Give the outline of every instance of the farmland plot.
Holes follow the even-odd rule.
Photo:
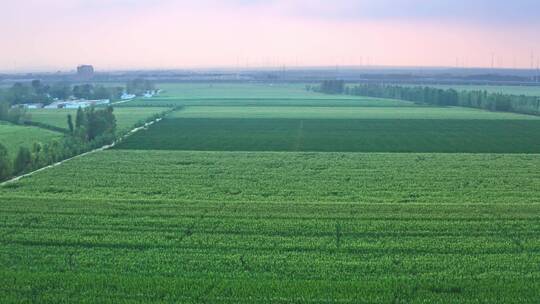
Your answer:
[[[158,107],[146,107],[142,108],[132,107],[122,107],[124,108],[114,107],[114,113],[117,120],[117,128],[123,131],[132,127],[137,123],[157,114],[164,112],[166,109]],[[75,120],[76,109],[34,109],[28,111],[32,121],[66,129],[68,128],[67,121],[67,115],[71,114]]]
[[[117,148],[124,149],[191,150],[200,151],[296,151],[343,152],[434,152],[457,153],[540,153],[540,120],[513,120],[407,119],[402,120],[382,119],[231,119],[207,118],[178,118],[170,117],[150,129],[139,133],[125,141]]]
[[[536,156],[514,155],[388,154],[332,153],[246,153],[151,151],[109,151],[76,160],[0,189],[0,238],[1,298],[8,302],[24,299],[42,302],[77,301],[117,301],[244,303],[343,302],[347,303],[438,302],[444,303],[511,302],[533,302],[537,298],[540,279],[540,243],[539,160]]]
[[[16,154],[20,147],[30,148],[35,142],[48,143],[56,139],[61,139],[63,135],[60,133],[35,127],[15,125],[7,123],[0,122],[0,143],[6,147],[10,156],[15,159]]]

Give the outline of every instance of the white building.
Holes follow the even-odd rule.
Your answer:
[[[20,104],[14,105],[10,108],[17,108],[34,109],[39,109],[43,108],[44,105],[41,103],[29,103],[25,104]]]
[[[156,95],[158,95],[161,90],[152,90],[150,91],[146,91],[143,95],[144,98],[151,98],[155,96]]]
[[[122,100],[128,100],[133,99],[137,96],[133,94],[131,94],[123,93],[121,97]]]
[[[93,104],[89,101],[78,101],[76,102],[69,102],[65,104],[64,104],[63,108],[67,109],[71,109],[86,108],[91,106]]]

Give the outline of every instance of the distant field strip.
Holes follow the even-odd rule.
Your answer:
[[[540,153],[540,120],[466,120],[450,119],[440,120],[434,119],[406,120],[378,119],[357,120],[347,119],[228,119],[206,118],[167,118],[148,130],[143,131],[128,139],[116,148],[123,149],[176,150],[217,151],[307,151],[330,152],[418,152],[469,153]],[[303,127],[302,142],[298,142],[298,128]]]
[[[154,115],[165,111],[165,108],[155,107],[143,107],[139,108],[135,107],[123,108],[115,106],[114,111],[117,121],[117,128],[120,130],[125,130],[129,129],[139,122],[145,120]],[[66,129],[68,128],[67,121],[67,115],[71,113],[75,121],[75,115],[77,110],[73,109],[33,109],[28,111],[32,121]]]
[[[278,99],[282,98],[287,99],[293,98],[312,99],[330,99],[351,98],[343,95],[330,95],[308,91],[307,92],[305,84],[233,84],[229,83],[219,84],[204,84],[178,83],[176,84],[171,83],[167,84],[159,84],[159,89],[165,90],[160,94],[160,98],[190,99],[223,99],[246,98],[260,99],[264,98],[269,99]]]
[[[64,134],[36,127],[24,126],[10,124],[8,123],[0,122],[0,143],[6,147],[11,158],[15,158],[20,146],[30,148],[35,142],[48,143],[56,139],[61,139]]]
[[[118,106],[120,107],[151,106],[156,106],[161,107],[165,106],[169,107],[181,105],[184,106],[233,106],[252,107],[259,106],[306,107],[421,107],[411,102],[387,99],[382,99],[365,97],[333,99],[287,98],[276,98],[272,99],[266,98],[233,98],[229,99],[225,98],[213,99],[194,99],[168,98],[157,97],[149,99],[138,99]]]
[[[366,303],[425,302],[463,303],[535,302],[540,288],[540,158],[536,155],[359,154],[353,153],[207,153],[155,151],[108,151],[72,161],[0,189],[0,287],[0,296],[5,303],[26,299],[30,302],[92,301],[115,302],[133,301],[235,303],[281,303],[314,302]]]
[[[315,119],[430,119],[480,119],[494,120],[498,119],[515,120],[540,120],[540,117],[535,116],[510,113],[496,112],[492,112],[476,109],[456,107],[450,107],[446,108],[438,107],[337,107],[270,107],[258,106],[260,107],[246,106],[241,107],[235,106],[190,106],[176,112],[170,117],[181,118],[290,118]]]

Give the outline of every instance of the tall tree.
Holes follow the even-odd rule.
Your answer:
[[[73,134],[74,130],[74,128],[72,116],[73,115],[69,114],[67,116],[67,122],[70,133]]]
[[[11,176],[12,172],[11,163],[11,161],[9,157],[7,149],[1,144],[0,145],[0,180],[2,180],[6,179]]]
[[[75,125],[77,129],[82,128],[80,127],[85,127],[87,123],[87,120],[85,111],[80,107],[77,109],[76,116]]]
[[[31,169],[32,167],[32,158],[31,153],[29,149],[25,147],[20,147],[14,162],[14,170],[15,174],[18,174],[23,173]]]

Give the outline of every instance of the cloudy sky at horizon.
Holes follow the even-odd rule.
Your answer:
[[[265,0],[19,0],[3,4],[0,13],[0,71],[21,70],[65,70],[84,63],[94,64],[99,69],[224,67],[352,65],[490,67],[493,59],[495,67],[530,68],[532,60],[536,66],[540,58],[540,38],[538,34],[540,1],[526,0],[505,1],[500,0]]]

